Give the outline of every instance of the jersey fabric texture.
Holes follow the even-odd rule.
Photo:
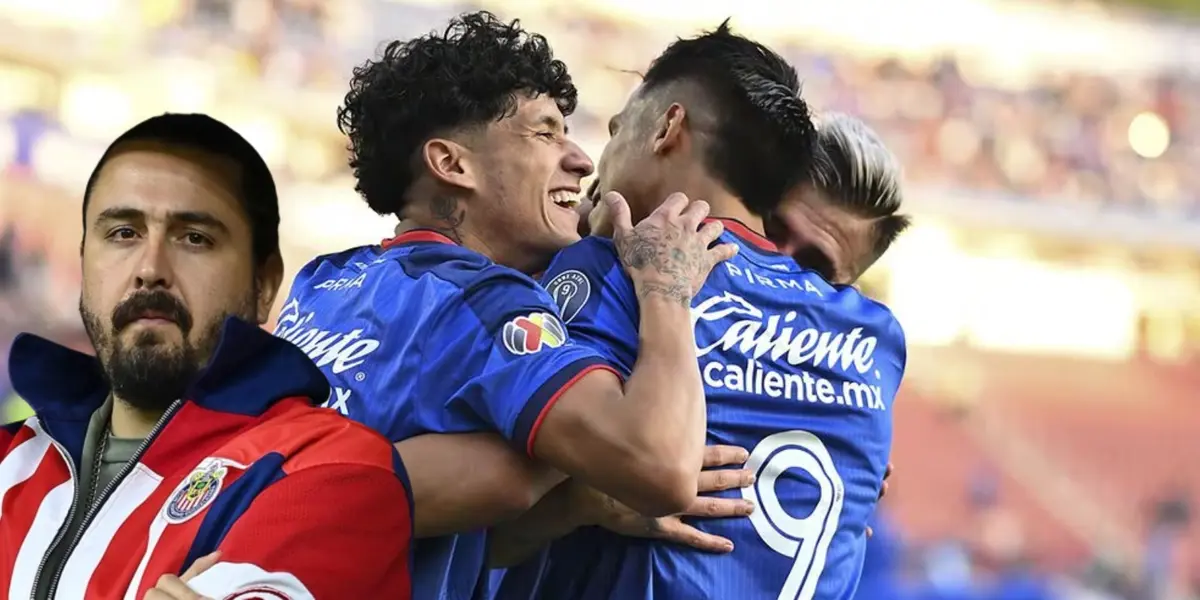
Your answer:
[[[299,272],[277,323],[276,334],[295,343],[322,368],[335,387],[329,405],[397,441],[425,433],[499,432],[521,452],[531,452],[541,417],[566,388],[593,369],[613,369],[598,352],[570,341],[552,298],[532,278],[458,245],[439,233],[416,229],[376,246],[361,247],[315,259]],[[417,598],[457,600],[489,596],[489,577],[485,577],[486,533],[482,531],[417,541],[414,553],[414,593]]]
[[[311,398],[328,398],[329,386],[321,373],[300,351],[254,326],[232,318],[225,323],[215,355],[181,401],[176,402],[119,476],[98,494],[79,535],[67,540],[61,533],[80,491],[77,477],[87,422],[110,394],[96,359],[28,334],[15,340],[9,363],[14,386],[36,411],[34,418],[3,428],[0,438],[0,598],[29,599],[39,577],[57,577],[57,599],[141,599],[163,574],[179,574],[198,558],[220,549],[220,562],[189,583],[198,594],[227,600],[261,598],[410,598],[411,500],[402,466],[390,444],[376,433],[330,411],[314,407]],[[52,546],[68,544],[67,557],[58,573],[41,572],[41,562]]]
[[[866,543],[865,529],[876,505],[891,447],[893,403],[907,358],[901,329],[889,310],[850,287],[834,286],[775,251],[772,244],[736,221],[727,221],[721,241],[739,245],[739,254],[717,266],[691,304],[697,356],[708,402],[708,444],[732,444],[752,452],[746,468],[758,472],[754,487],[719,494],[753,500],[757,507],[751,518],[696,520],[693,524],[704,531],[733,540],[736,550],[727,555],[708,554],[669,544],[622,537],[597,528],[583,529],[557,542],[538,559],[507,572],[500,598],[644,599],[847,600],[852,597],[861,573]],[[543,279],[574,339],[599,351],[627,374],[637,356],[639,311],[634,290],[609,240],[589,237],[558,254]]]

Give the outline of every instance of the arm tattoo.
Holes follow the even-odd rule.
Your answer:
[[[465,219],[465,209],[460,208],[457,199],[438,196],[433,198],[431,204],[431,212],[433,217],[439,224],[435,229],[461,246],[462,242],[459,230]]]
[[[652,295],[658,295],[672,302],[677,303],[686,308],[691,306],[692,291],[690,285],[684,284],[663,285],[650,283],[647,283],[640,286],[637,292],[639,300],[644,299]]]
[[[673,228],[666,228],[650,225],[644,225],[635,229],[615,242],[621,261],[630,268],[637,270],[650,269],[664,276],[665,281],[645,282],[638,288],[638,295],[643,298],[655,294],[690,307],[692,277],[699,269],[704,249],[699,247],[699,254],[677,247],[663,248],[664,242],[672,242],[681,236],[681,232]]]

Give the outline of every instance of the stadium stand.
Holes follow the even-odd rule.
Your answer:
[[[904,161],[916,226],[862,284],[893,307],[908,331],[912,365],[895,417],[897,475],[886,511],[905,540],[905,578],[918,588],[935,580],[938,551],[950,540],[968,556],[971,585],[987,591],[1014,564],[1031,565],[1064,598],[1200,598],[1200,530],[1189,518],[1200,484],[1200,168],[1200,25],[1144,7],[1131,11],[1086,3],[994,3],[983,0],[894,2],[863,25],[861,1],[767,9],[742,1],[733,22],[782,50],[802,73],[811,105],[865,117]],[[107,137],[146,115],[167,110],[206,110],[238,126],[280,173],[285,260],[293,270],[314,254],[389,234],[392,224],[375,216],[354,196],[333,116],[351,67],[376,51],[380,40],[422,33],[469,6],[436,1],[66,0],[54,3],[0,2],[0,184],[0,348],[23,329],[82,342],[77,310],[78,194]],[[638,81],[626,69],[643,65],[675,36],[716,24],[730,8],[674,10],[632,2],[494,2],[477,3],[545,33],[575,73],[582,99],[571,126],[594,157],[604,144],[607,117]],[[5,420],[24,416],[20,402],[0,400]],[[8,397],[7,373],[0,377],[0,398]]]

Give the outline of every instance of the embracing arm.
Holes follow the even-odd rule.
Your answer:
[[[619,195],[611,192],[604,200],[613,217],[616,250],[631,279],[640,311],[637,358],[623,390],[616,375],[598,370],[587,373],[545,405],[529,435],[529,453],[584,483],[647,515],[663,515],[683,511],[696,495],[706,432],[706,407],[703,387],[696,361],[689,301],[716,263],[733,256],[734,249],[729,244],[708,248],[722,232],[719,223],[700,226],[709,209],[705,202],[690,202],[681,193],[670,196],[652,215],[634,227],[630,222],[629,207]]]
[[[553,469],[518,453],[499,434],[483,433],[426,434],[407,439],[395,444],[407,471],[415,505],[414,528],[416,538],[434,537],[485,528],[516,518],[532,507],[552,488],[563,480],[564,476]]]
[[[529,445],[532,455],[646,514],[659,515],[682,511],[696,494],[696,479],[701,465],[706,426],[706,412],[703,389],[697,372],[688,307],[664,298],[651,296],[643,300],[640,355],[624,387],[612,371],[598,370],[587,373],[544,409],[537,428],[531,432]]]

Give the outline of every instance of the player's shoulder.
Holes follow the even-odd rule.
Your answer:
[[[488,332],[494,332],[518,314],[556,313],[553,301],[543,288],[531,277],[517,270],[494,262],[485,256],[457,245],[444,243],[436,244],[430,243],[413,247],[406,252],[398,252],[392,257],[404,270],[409,277],[420,279],[433,279],[437,288],[441,290],[438,309],[443,316],[456,317],[465,311]]]
[[[570,287],[574,289],[583,289],[592,287],[592,280],[604,278],[615,268],[620,267],[620,260],[614,243],[611,239],[595,236],[588,236],[560,251],[555,257],[541,278],[542,284],[554,298],[560,297],[556,291],[564,287]]]
[[[595,236],[588,236],[560,251],[554,258],[542,278],[542,282],[548,282],[556,276],[567,271],[578,271],[593,276],[599,276],[607,273],[619,264],[619,257],[614,243],[611,239]]]

